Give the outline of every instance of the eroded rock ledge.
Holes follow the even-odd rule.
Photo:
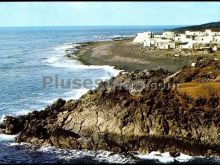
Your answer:
[[[185,67],[177,74],[172,77],[170,72],[161,69],[154,71],[144,71],[128,73],[121,73],[116,77],[111,79],[107,82],[101,82],[96,90],[88,92],[76,101],[71,100],[67,101],[59,99],[53,104],[41,111],[35,111],[24,116],[14,117],[8,116],[5,121],[0,127],[8,134],[13,134],[20,133],[16,140],[18,142],[29,142],[33,144],[40,145],[48,144],[62,148],[88,149],[92,150],[103,149],[117,152],[136,151],[146,152],[155,151],[168,151],[172,153],[176,153],[181,152],[192,155],[220,155],[220,115],[219,94],[220,88],[219,84],[220,74],[220,62],[213,60],[199,60],[195,67]],[[164,84],[164,87],[158,86],[155,89],[155,84]],[[154,87],[148,87],[154,83]],[[131,86],[125,84],[132,84]]]

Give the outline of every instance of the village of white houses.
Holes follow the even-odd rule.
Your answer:
[[[220,46],[220,32],[215,32],[210,29],[207,29],[203,31],[186,31],[181,33],[170,31],[166,31],[162,33],[155,33],[148,31],[149,32],[138,33],[136,37],[134,38],[133,43],[136,44],[142,44],[145,48],[152,49],[174,49],[178,51],[183,51],[192,50],[197,52],[209,53],[216,52]]]

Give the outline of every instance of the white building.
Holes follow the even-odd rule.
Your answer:
[[[220,43],[220,36],[214,36],[213,38],[214,42],[219,43]]]
[[[206,29],[205,31],[205,35],[212,36],[212,33],[211,29]]]
[[[155,42],[155,46],[160,49],[174,49],[175,47],[175,42],[170,41],[172,40],[166,39],[156,39]]]
[[[183,43],[188,42],[192,42],[193,39],[191,38],[186,38],[188,37],[184,34],[180,34],[174,38],[174,41],[179,42],[185,42]]]
[[[218,32],[212,32],[212,36],[218,36]]]
[[[144,41],[144,46],[147,47],[156,47],[160,49],[174,49],[175,47],[175,42],[172,42],[172,41],[168,39],[154,38],[149,38],[145,40]]]
[[[178,35],[174,37],[174,41],[179,42],[185,41],[183,40],[187,37],[186,36],[185,34],[178,34]]]
[[[203,32],[199,31],[185,31],[185,35],[190,36],[202,36],[203,34]]]
[[[172,49],[176,48],[176,44],[174,43],[178,42],[178,48],[183,49],[191,49],[195,48],[196,50],[197,46],[199,50],[201,48],[208,49],[212,50],[211,44],[209,43],[214,43],[218,45],[220,44],[220,33],[218,32],[213,32],[209,29],[204,30],[206,31],[187,31],[186,30],[184,34],[177,34],[177,35],[173,32],[169,31],[161,33],[163,34],[158,34],[154,35],[154,33],[150,32],[138,33],[136,38],[133,41],[133,43],[139,43],[144,45],[144,47],[152,47],[160,49]],[[219,49],[216,46],[213,50],[214,51]],[[207,44],[209,44],[211,45],[207,45]]]
[[[144,46],[147,47],[155,47],[155,44],[157,39],[153,38],[147,38],[149,39],[145,39],[144,42]]]
[[[181,50],[182,49],[192,49],[193,47],[193,42],[187,42],[180,45]]]
[[[163,42],[159,42],[158,44],[157,42],[157,47],[160,49],[175,49],[175,42],[167,42],[169,43]]]
[[[137,36],[133,41],[135,43],[144,43],[144,39],[145,40],[149,38],[153,37],[153,33],[151,32],[145,32],[141,33],[138,33]]]
[[[144,41],[143,45],[145,46],[143,47],[150,47],[151,45],[152,39],[150,38],[146,38]]]
[[[175,33],[174,32],[166,31],[168,32],[163,32],[162,35],[163,38],[168,39],[174,39],[175,35]]]
[[[153,36],[155,37],[153,38],[161,38],[162,40],[163,36],[164,35],[160,35],[158,34]]]
[[[209,35],[210,36],[199,36],[195,38],[195,42],[202,44],[208,44],[214,41],[214,37]]]

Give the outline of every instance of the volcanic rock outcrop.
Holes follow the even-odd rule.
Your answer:
[[[195,67],[185,67],[178,73],[173,76],[170,72],[161,69],[154,71],[143,71],[128,73],[122,72],[116,77],[111,78],[109,81],[100,83],[97,89],[89,91],[78,100],[71,100],[67,101],[59,99],[53,104],[41,111],[35,111],[24,116],[14,117],[7,117],[5,121],[1,126],[5,133],[12,134],[20,133],[16,140],[18,142],[28,142],[37,145],[43,145],[48,144],[62,148],[86,149],[95,150],[102,149],[116,152],[139,151],[143,153],[153,151],[168,151],[172,153],[181,152],[192,155],[220,155],[220,102],[219,95],[220,87],[219,83],[220,73],[220,62],[215,60],[199,60]]]

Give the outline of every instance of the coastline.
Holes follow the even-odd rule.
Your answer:
[[[188,55],[186,52],[183,56],[182,54],[176,50],[150,50],[145,48],[140,45],[131,43],[133,38],[129,37],[129,38],[123,37],[125,38],[117,38],[110,41],[98,41],[81,43],[76,47],[76,51],[67,50],[65,56],[71,59],[75,59],[81,62],[86,65],[107,65],[114,66],[116,69],[130,72],[133,71],[138,71],[147,69],[148,70],[154,70],[162,68],[171,72],[175,72],[181,69],[185,66],[189,66],[193,63],[195,63],[197,59],[201,57],[208,58],[213,58],[214,56],[205,54],[199,55]]]
[[[16,138],[16,142],[27,142],[41,146],[47,144],[60,148],[69,148],[95,150],[105,150],[119,153],[137,150],[141,153],[150,153],[153,151],[170,152],[172,156],[182,152],[192,156],[204,155],[209,156],[219,155],[218,142],[218,133],[209,139],[205,138],[201,141],[200,134],[210,134],[212,129],[215,130],[218,123],[216,116],[219,110],[213,111],[211,119],[207,120],[202,111],[198,114],[193,112],[195,108],[200,108],[199,103],[197,106],[197,99],[188,98],[175,90],[167,89],[161,92],[158,88],[155,92],[146,88],[147,92],[142,92],[131,87],[128,90],[118,89],[113,90],[111,86],[105,86],[104,83],[100,83],[97,89],[88,92],[79,99],[75,101],[71,100],[67,101],[60,99],[44,110],[37,112],[35,111],[25,116],[21,116],[16,118],[8,117],[5,124],[7,133],[13,134],[21,131],[21,134]],[[132,73],[120,74],[114,79],[110,79],[110,84],[118,83],[122,84],[131,81],[140,80],[146,83],[146,81],[161,81],[171,75],[163,70],[149,72],[145,71],[137,73]],[[191,72],[191,67],[183,69],[179,74],[174,76],[175,81],[184,82],[188,79],[186,72]],[[198,69],[203,68],[203,69],[213,67],[218,65],[220,61],[202,61],[197,64]],[[197,123],[194,125],[190,125],[192,130],[185,131],[185,122],[183,119],[189,117]],[[149,99],[160,97],[159,101],[161,101],[164,106],[159,106],[161,103],[157,102],[150,105]],[[185,113],[181,112],[181,120],[177,120],[178,116],[175,115],[177,106],[179,106],[179,111],[190,111]],[[202,76],[201,80],[197,80],[200,73],[193,71],[192,77],[197,81],[204,81]],[[139,115],[143,115],[146,117],[150,115],[150,124],[148,120],[140,120]],[[209,126],[213,119],[214,123],[211,130],[203,127]],[[201,123],[205,121],[197,131],[194,131],[197,127],[198,122]],[[210,107],[215,105],[209,105],[208,101],[205,111],[209,111]],[[149,102],[150,107],[144,104],[144,102]],[[151,106],[155,107],[153,111],[149,110]],[[54,125],[48,124],[55,120]],[[161,114],[160,110],[168,113]],[[31,127],[26,123],[32,123]],[[128,122],[124,121],[126,116]],[[167,103],[162,100],[169,100]],[[210,101],[215,98],[210,97]],[[193,103],[185,104],[189,101]],[[146,109],[143,113],[141,109]],[[160,145],[156,142],[160,140]],[[124,131],[120,130],[123,126]],[[117,113],[116,117],[113,113]],[[134,106],[137,109],[134,111]],[[136,131],[132,131],[134,128]]]
[[[187,142],[185,143],[190,146],[191,145],[192,145],[191,147],[195,145],[197,149],[198,149],[198,153],[200,153],[200,152],[204,154],[205,151],[201,150],[198,146],[203,146],[205,149],[203,150],[207,150],[206,149],[206,146],[208,149],[208,146],[204,145],[204,146],[200,144],[199,142],[197,146],[197,144],[196,142],[194,145],[194,141],[193,143],[185,141]],[[65,106],[66,103],[63,103],[61,100],[61,105],[59,105],[58,106],[59,107],[56,107],[57,105],[55,105],[53,103],[52,108],[53,106],[54,105],[56,109],[52,109],[59,112],[60,111],[61,115],[62,115],[62,111],[63,110],[57,110],[60,108],[59,106],[63,107],[61,106]],[[173,142],[170,142],[171,146],[172,146],[171,148],[167,149],[158,149],[163,152],[164,151],[169,151],[169,149],[173,150],[172,147],[174,147],[175,149],[175,143],[179,143],[180,141],[177,140],[173,145]],[[78,100],[81,100],[81,102],[84,98],[91,97],[89,96],[93,94],[92,90],[85,95]],[[152,142],[156,144],[155,141],[157,141],[161,139],[162,139],[162,137],[158,139],[153,136],[151,137],[146,137],[150,139],[148,140],[152,140]],[[57,142],[52,142],[53,145],[57,147],[59,147],[60,145],[58,141],[58,145],[57,143],[56,145]],[[182,150],[181,147],[183,147],[185,145],[184,141],[182,146],[182,144],[180,144],[180,151],[184,151],[184,147]],[[143,153],[147,152],[143,149],[143,151],[140,147],[140,151]],[[172,137],[170,140],[168,138],[168,142],[169,141],[173,141]],[[116,152],[120,152],[120,150],[117,150],[117,146],[116,148]],[[100,91],[99,90],[95,90],[96,91],[95,94],[98,91],[99,94]],[[56,104],[60,104],[59,100],[58,102],[54,103]],[[66,102],[72,106],[71,104],[73,103],[69,102]],[[163,142],[164,143],[166,142],[166,138],[165,138]],[[75,57],[77,57],[76,60],[81,60],[77,58],[79,57],[77,56]],[[31,141],[28,142],[34,142],[30,140],[32,139],[28,139]],[[167,144],[162,144],[167,147],[169,147],[165,145]],[[101,91],[101,97],[103,93]],[[53,114],[55,112],[49,112]],[[175,155],[175,152],[171,153]],[[127,138],[132,138],[130,137],[124,137]],[[65,136],[63,135],[61,133],[61,136]],[[120,137],[118,137],[116,138],[120,139]],[[190,148],[193,150],[196,150],[194,149]],[[53,136],[57,136],[58,135],[55,135]],[[112,138],[112,135],[108,135],[111,136]],[[212,149],[215,149],[215,145],[214,148]],[[72,135],[75,136],[75,135],[76,134]],[[99,135],[98,135],[96,136],[101,136]],[[20,139],[21,141],[23,140],[21,139]],[[36,111],[34,114],[35,115]],[[57,134],[57,132],[55,133],[56,134]],[[59,135],[60,137],[60,135],[58,132]],[[86,44],[85,46],[87,46]],[[110,97],[109,99],[111,99]],[[74,102],[73,104],[75,104]],[[127,104],[126,102],[125,104]],[[122,106],[124,106],[123,104]],[[58,120],[60,120],[59,118]],[[63,120],[62,118],[61,120]],[[65,132],[64,134],[66,134]],[[55,137],[57,138],[59,137]],[[101,149],[103,149],[102,147]],[[151,151],[150,149],[149,151]],[[38,116],[38,113],[37,114]],[[47,142],[46,143],[47,145]],[[61,146],[62,147],[62,144]],[[185,149],[186,151],[186,148]],[[200,150],[202,151],[199,151]]]

